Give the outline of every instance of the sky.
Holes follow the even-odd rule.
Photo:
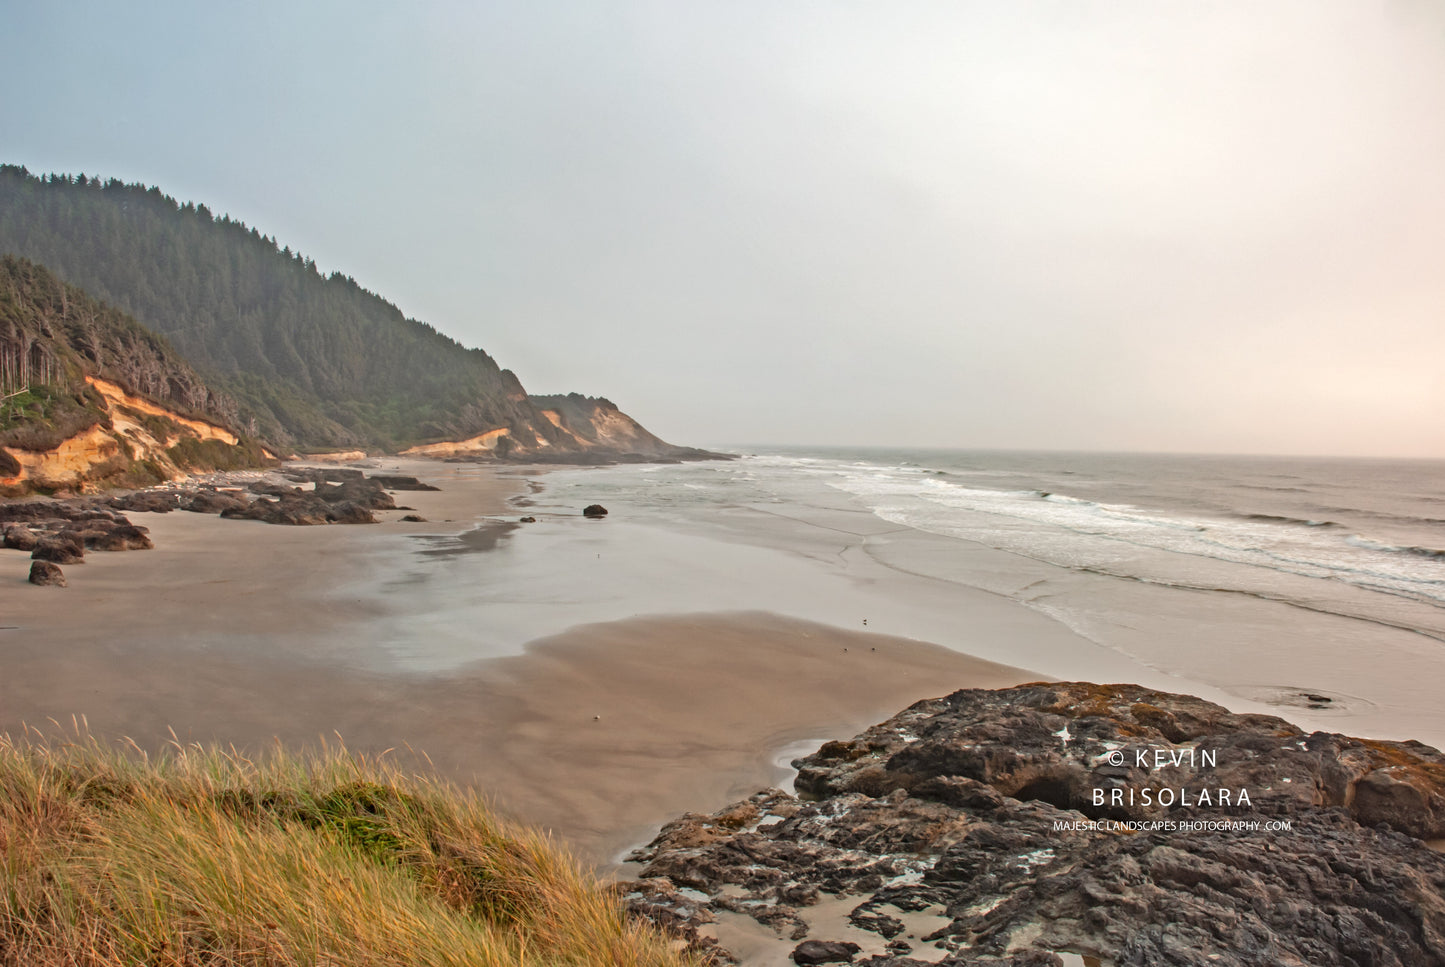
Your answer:
[[[668,2],[45,4],[0,0],[6,55],[0,63],[0,162],[143,182],[243,220],[513,369],[530,391],[602,394],[670,442],[717,446],[771,443],[1445,457],[1445,5],[1427,0],[853,2]]]

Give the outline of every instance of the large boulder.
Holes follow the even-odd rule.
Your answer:
[[[109,506],[122,511],[166,513],[175,510],[179,507],[179,494],[172,491],[155,491],[140,491],[130,494],[111,498],[108,502]]]
[[[29,583],[41,586],[49,586],[66,587],[67,583],[62,570],[57,564],[47,561],[37,560],[32,562],[28,578]]]
[[[583,513],[584,517],[591,518],[602,518],[608,516],[608,510],[600,504],[592,504],[583,509]]]
[[[5,524],[3,530],[3,539],[0,539],[0,547],[25,551],[32,551],[39,545],[40,537],[33,530],[22,524]]]
[[[41,540],[31,553],[32,560],[48,562],[61,565],[81,563],[84,557],[84,544],[72,537],[49,537]]]
[[[801,967],[834,963],[851,963],[854,956],[862,949],[858,944],[849,942],[836,942],[809,940],[798,945],[791,954],[792,960]]]
[[[148,528],[130,524],[120,524],[94,539],[87,541],[87,545],[101,551],[151,550],[154,545],[148,535]]]
[[[183,498],[181,502],[182,509],[197,513],[217,515],[227,510],[237,510],[244,509],[250,501],[234,492],[223,492],[212,489],[202,489]]]
[[[669,824],[631,859],[646,865],[626,895],[634,912],[707,949],[720,912],[748,915],[776,934],[778,960],[799,940],[863,944],[872,967],[899,967],[943,958],[945,965],[1059,964],[1064,953],[1132,967],[1240,967],[1286,963],[1336,967],[1445,967],[1445,858],[1422,840],[1441,836],[1445,757],[1421,743],[1372,741],[1303,730],[1270,715],[1237,715],[1204,700],[1126,685],[1036,684],[994,691],[968,690],[917,704],[848,741],[830,742],[796,763],[801,797],[770,789],[709,816],[691,815]],[[847,927],[812,913],[823,894],[846,903]]]
[[[328,505],[326,513],[328,522],[342,524],[364,524],[375,523],[376,519],[372,511],[361,503],[350,501],[344,501]]]
[[[410,476],[382,475],[373,475],[369,479],[376,481],[388,490],[403,491],[439,491],[438,487],[420,482],[417,478]]]

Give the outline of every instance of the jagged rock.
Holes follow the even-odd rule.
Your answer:
[[[520,518],[520,523],[535,523],[537,519],[533,516],[525,516]]]
[[[21,524],[9,524],[4,527],[3,541],[0,541],[0,547],[25,551],[32,551],[37,547],[40,541],[40,537],[28,527]]]
[[[327,522],[343,524],[358,524],[375,523],[376,519],[371,510],[359,503],[351,501],[344,501],[330,505],[326,512]]]
[[[88,499],[70,499],[66,500],[33,500],[0,502],[0,522],[79,521],[97,519],[114,519],[116,515],[112,511],[98,507]]]
[[[249,502],[238,494],[207,489],[203,489],[187,496],[181,500],[181,508],[187,511],[206,514],[220,514],[227,510],[236,510],[245,508]]]
[[[115,519],[96,519],[66,523],[54,536],[77,543],[85,547],[93,547],[97,540],[107,535],[120,524]]]
[[[369,479],[376,481],[388,490],[407,491],[439,491],[438,487],[420,482],[417,478],[411,476],[379,475],[373,475]]]
[[[276,497],[296,496],[306,492],[300,487],[290,487],[267,480],[257,480],[249,484],[247,489],[251,492],[260,495]]]
[[[110,507],[124,511],[166,513],[179,508],[179,494],[169,491],[139,491],[131,494],[110,498],[107,503]]]
[[[297,495],[275,500],[262,498],[253,501],[244,508],[235,508],[222,511],[220,517],[227,519],[245,519],[262,521],[267,523],[300,526],[322,525],[327,523],[327,506],[324,502]]]
[[[41,586],[51,586],[66,587],[67,583],[62,570],[58,565],[49,561],[35,560],[31,566],[28,579],[29,583]]]
[[[855,954],[861,950],[860,945],[849,942],[833,942],[809,940],[798,945],[790,955],[797,965],[818,965],[832,963],[851,963]]]
[[[93,539],[87,539],[86,546],[105,551],[149,550],[155,546],[149,537],[147,528],[129,524],[120,524]]]
[[[49,537],[41,540],[31,553],[32,560],[64,565],[83,562],[84,548],[81,542],[72,538]]]
[[[348,480],[361,480],[365,475],[362,470],[349,468],[291,468],[282,471],[282,475],[294,481],[316,483],[324,481],[338,482]]]
[[[963,795],[959,780],[975,780],[1008,797],[1043,800],[1061,809],[1076,809],[1092,818],[1146,819],[1170,810],[1164,790],[1208,788],[1220,809],[1214,790],[1250,790],[1250,810],[1273,814],[1298,806],[1347,806],[1362,824],[1389,822],[1395,828],[1423,838],[1445,837],[1445,755],[1418,742],[1384,742],[1324,733],[1308,734],[1280,718],[1261,715],[1238,715],[1199,698],[1152,691],[1136,685],[1037,684],[1002,691],[970,690],[920,703],[849,742],[831,742],[800,762],[796,787],[805,798],[854,791],[876,796],[898,789],[932,799]],[[1161,792],[1146,802],[1142,796],[1112,795],[1145,784]]]
[[[377,482],[368,479],[344,480],[336,484],[317,482],[314,497],[329,503],[346,502],[358,503],[373,509],[395,509],[395,501]]]
[[[918,704],[847,742],[831,742],[797,763],[803,800],[773,789],[709,816],[689,816],[670,824],[633,859],[646,864],[627,898],[634,912],[690,939],[719,911],[746,914],[791,938],[842,942],[847,936],[813,935],[808,899],[822,893],[854,900],[849,919],[854,937],[875,935],[870,966],[914,965],[898,926],[912,916],[928,922],[915,941],[943,948],[946,965],[1060,965],[1059,952],[1082,953],[1128,967],[1232,967],[1301,962],[1321,967],[1445,965],[1445,859],[1415,836],[1438,835],[1445,757],[1421,743],[1377,742],[1302,730],[1272,716],[1238,715],[1196,698],[1131,687],[1066,683],[964,691]],[[1249,804],[1201,802],[1201,789],[1245,790]],[[1171,806],[1140,802],[1142,790],[1186,789]],[[672,900],[641,885],[655,878],[691,891]],[[1096,788],[1111,805],[1094,807]]]
[[[590,518],[599,518],[607,516],[608,512],[606,508],[599,504],[592,504],[583,509],[583,516]]]
[[[259,498],[243,507],[228,508],[219,515],[227,519],[240,519],[259,520],[267,523],[297,526],[323,525],[329,523],[354,524],[375,522],[374,516],[366,505],[360,502],[347,501],[329,502],[310,492],[300,491],[274,500]]]

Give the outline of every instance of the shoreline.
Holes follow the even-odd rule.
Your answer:
[[[16,588],[0,637],[7,673],[0,681],[0,732],[83,715],[93,733],[160,749],[171,737],[262,750],[274,740],[304,746],[341,737],[355,751],[391,753],[486,794],[515,819],[551,830],[602,871],[617,872],[619,855],[685,811],[704,811],[778,783],[787,773],[776,760],[801,743],[847,738],[912,704],[966,687],[1000,687],[1045,679],[1124,681],[1202,696],[1237,710],[1279,712],[1140,665],[1005,597],[891,569],[864,546],[889,524],[833,508],[823,517],[777,524],[769,547],[718,540],[618,514],[605,521],[582,521],[575,493],[563,497],[538,483],[557,468],[499,468],[388,458],[363,469],[412,474],[443,489],[397,495],[429,520],[402,524],[403,510],[378,512],[380,525],[297,528],[178,513],[129,515],[153,531],[155,550],[87,556],[68,589]],[[27,555],[0,551],[0,582],[23,584]]]
[[[400,494],[429,522],[403,525],[400,511],[379,512],[382,525],[296,528],[177,512],[129,514],[152,531],[153,551],[88,555],[66,589],[17,587],[0,640],[8,671],[0,685],[0,732],[84,720],[96,736],[161,750],[171,738],[262,750],[275,740],[302,746],[340,738],[354,751],[423,754],[440,775],[481,790],[515,819],[551,830],[601,870],[682,811],[714,809],[720,800],[776,784],[784,774],[775,761],[790,744],[855,732],[938,690],[1019,683],[1039,676],[915,640],[852,631],[759,611],[659,614],[580,624],[521,643],[512,654],[480,656],[433,669],[399,656],[389,635],[406,628],[416,640],[427,636],[427,600],[419,592],[449,553],[464,552],[492,565],[503,561],[495,540],[467,541],[479,523],[524,512],[508,501],[537,492],[523,476],[462,466],[386,459],[381,468],[413,473],[443,490]],[[21,584],[29,556],[5,551],[0,581]],[[382,592],[374,584],[400,575],[401,585]],[[421,577],[408,586],[407,568],[422,568]]]

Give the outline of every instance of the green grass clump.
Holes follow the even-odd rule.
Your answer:
[[[351,755],[341,748],[303,757],[276,752],[260,759],[198,746],[180,747],[159,758],[108,749],[90,738],[67,742],[0,739],[0,964],[87,967],[214,965],[348,965],[602,965],[666,967],[691,963],[666,937],[626,919],[616,898],[545,836],[500,822],[479,798],[433,778],[405,774],[388,760]]]
[[[110,425],[103,403],[94,392],[83,385],[76,389],[55,385],[37,385],[0,403],[0,445],[37,452],[53,449],[72,436],[99,424]]]
[[[275,460],[268,459],[260,442],[250,439],[242,439],[235,447],[220,440],[203,440],[190,436],[182,436],[177,443],[166,451],[167,456],[178,466],[188,469],[206,471],[243,469],[275,465]]]

